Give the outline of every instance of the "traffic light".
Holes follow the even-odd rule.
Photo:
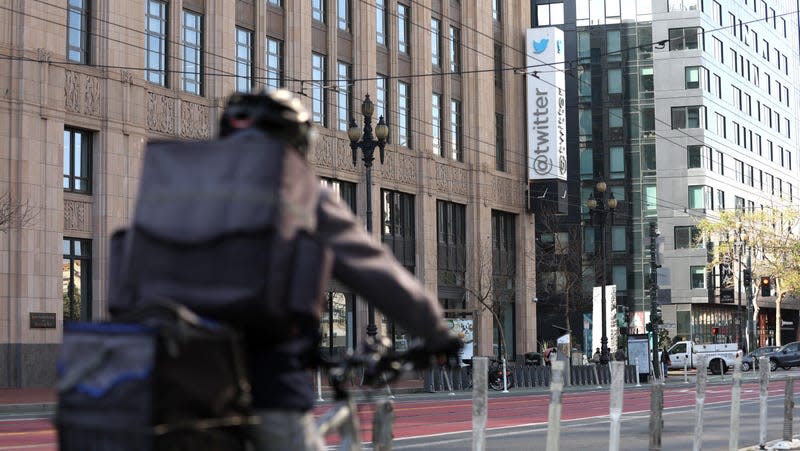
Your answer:
[[[752,283],[752,273],[750,269],[744,269],[743,272],[743,283],[745,287],[749,287]]]
[[[761,287],[761,294],[763,297],[767,297],[771,296],[771,277],[769,276],[762,276],[760,285]]]
[[[719,331],[719,328],[717,327],[712,327],[711,331],[712,333],[712,335],[718,335]]]

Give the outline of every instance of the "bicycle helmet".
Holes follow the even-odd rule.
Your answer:
[[[268,92],[248,93],[235,93],[228,99],[220,120],[219,136],[224,138],[239,129],[254,127],[278,139],[289,143],[305,157],[312,139],[314,131],[310,115],[299,99],[287,90],[280,89]]]

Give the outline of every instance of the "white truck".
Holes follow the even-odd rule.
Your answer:
[[[685,365],[688,369],[695,369],[701,358],[707,362],[707,368],[714,374],[721,374],[733,367],[739,347],[736,343],[716,344],[698,344],[691,341],[680,341],[671,346],[667,351],[670,357],[671,364],[669,369],[683,369]]]

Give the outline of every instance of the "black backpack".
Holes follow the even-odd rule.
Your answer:
[[[255,130],[247,130],[224,139],[201,142],[156,142],[149,145],[146,152],[135,213],[131,227],[113,234],[111,246],[109,306],[112,316],[160,299],[169,299],[184,305],[198,314],[229,323],[241,329],[257,328],[259,336],[267,342],[280,342],[293,336],[298,327],[314,326],[318,323],[323,304],[322,294],[330,273],[331,253],[315,236],[320,182],[297,152]]]

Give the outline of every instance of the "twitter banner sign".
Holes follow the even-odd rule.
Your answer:
[[[529,28],[526,34],[526,61],[528,156],[528,179],[533,180],[547,180],[558,179],[566,181],[567,176],[566,127],[564,57],[564,42],[563,31],[555,27]]]

